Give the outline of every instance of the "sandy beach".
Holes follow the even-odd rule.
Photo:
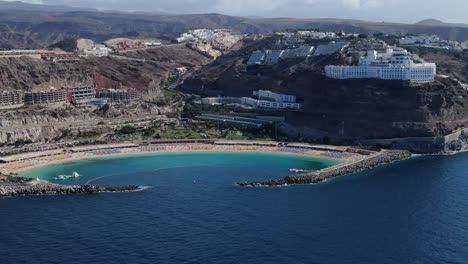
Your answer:
[[[18,173],[41,167],[83,160],[110,157],[138,154],[166,153],[189,152],[239,152],[260,153],[281,154],[323,159],[338,161],[343,163],[350,162],[360,159],[363,155],[344,152],[345,148],[330,146],[330,150],[302,149],[291,147],[257,146],[253,145],[249,144],[241,144],[243,143],[228,145],[203,144],[167,145],[151,145],[147,146],[127,145],[122,147],[122,144],[116,144],[100,145],[84,148],[79,152],[75,151],[64,154],[59,151],[53,152],[49,151],[20,154],[14,157],[15,161],[4,164],[0,164],[0,173],[7,174]]]

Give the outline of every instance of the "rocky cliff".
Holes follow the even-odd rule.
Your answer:
[[[468,89],[453,78],[438,78],[434,83],[416,84],[404,81],[390,81],[370,79],[364,80],[336,80],[325,77],[322,73],[323,66],[337,59],[333,57],[313,57],[306,60],[288,60],[273,66],[245,66],[240,59],[210,65],[182,84],[179,88],[204,95],[220,93],[226,96],[252,96],[253,90],[264,89],[297,96],[304,104],[304,112],[284,113],[290,126],[284,131],[297,136],[302,134],[314,138],[326,136],[344,139],[367,138],[423,137],[446,135],[459,128],[468,126]]]
[[[0,145],[3,143],[12,143],[19,139],[24,140],[31,140],[34,142],[49,142],[55,139],[60,138],[69,132],[75,136],[81,132],[91,132],[96,135],[102,134],[113,131],[115,125],[136,122],[179,111],[174,105],[160,106],[149,103],[134,103],[134,104],[123,106],[115,106],[106,105],[94,110],[79,107],[67,106],[60,107],[53,109],[44,108],[39,106],[29,107],[13,110],[6,110],[0,111]],[[98,125],[103,122],[106,125]]]
[[[176,45],[149,49],[142,51],[128,52],[119,56],[81,58],[79,62],[62,64],[52,64],[46,61],[24,57],[20,58],[0,58],[0,90],[20,90],[27,91],[39,86],[53,86],[60,87],[66,83],[85,82],[92,82],[103,88],[113,88],[132,87],[144,93],[153,92],[158,89],[160,83],[166,81],[174,69],[178,67],[197,67],[209,63],[210,59],[182,45]]]

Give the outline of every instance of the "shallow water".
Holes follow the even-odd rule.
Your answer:
[[[468,153],[451,156],[423,156],[316,185],[254,188],[235,186],[238,181],[280,178],[289,174],[289,167],[316,169],[332,165],[324,161],[282,155],[227,153],[185,153],[100,159],[39,169],[24,174],[46,179],[62,174],[81,173],[82,177],[61,182],[68,184],[89,182],[106,186],[131,184],[154,186],[146,191],[87,195],[20,197],[0,199],[0,241],[1,263],[468,263]]]

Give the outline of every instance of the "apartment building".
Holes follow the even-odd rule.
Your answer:
[[[436,64],[432,63],[427,63],[418,57],[414,56],[406,50],[398,48],[394,49],[390,48],[384,52],[380,52],[373,50],[368,51],[368,55],[360,59],[358,66],[341,66],[329,65],[325,67],[325,75],[330,78],[339,79],[354,79],[373,78],[391,80],[408,80],[414,82],[433,82],[436,74]]]

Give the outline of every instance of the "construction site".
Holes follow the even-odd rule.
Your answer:
[[[110,102],[120,102],[118,103],[129,102],[135,100],[139,98],[139,96],[136,90],[131,89],[127,90],[107,89],[97,89],[96,92],[96,98],[105,98],[109,99]]]
[[[20,106],[23,104],[23,101],[19,92],[15,91],[2,91],[0,94],[0,109],[7,109],[11,107]]]
[[[65,103],[67,100],[67,95],[66,90],[62,89],[57,89],[53,88],[48,91],[26,92],[25,95],[25,103],[29,105],[39,105],[37,104],[45,105],[50,104]]]

